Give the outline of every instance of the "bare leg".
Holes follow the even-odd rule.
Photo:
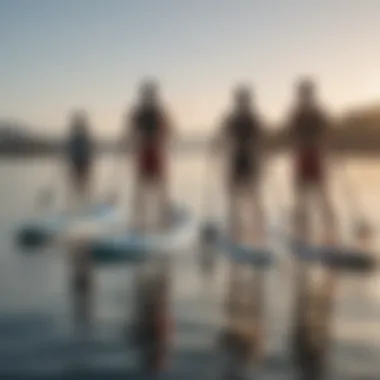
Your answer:
[[[230,236],[233,240],[238,240],[241,238],[242,230],[239,209],[239,193],[238,189],[234,189],[230,188],[228,196],[228,214],[227,218],[228,222],[228,229]]]
[[[321,183],[316,185],[316,190],[322,216],[323,220],[323,224],[325,227],[324,235],[326,240],[329,242],[333,242],[336,240],[337,230],[335,215],[334,214],[331,200],[326,187],[325,184]]]
[[[295,229],[294,233],[297,239],[300,239],[307,242],[310,238],[310,221],[308,215],[308,188],[304,185],[296,185],[295,204],[295,211],[294,215]]]
[[[91,191],[91,187],[92,183],[89,174],[84,175],[80,175],[73,173],[70,179],[69,200],[69,206],[74,209],[80,208],[89,203],[90,199]]]
[[[132,228],[138,230],[143,230],[146,226],[146,200],[145,202],[146,185],[143,180],[143,179],[138,177],[135,182],[132,197],[132,211],[131,220]]]
[[[159,224],[160,228],[165,228],[171,223],[170,212],[170,194],[168,181],[164,178],[157,180],[156,187],[157,195],[157,199],[159,218]]]
[[[256,241],[261,241],[266,242],[266,227],[265,214],[263,204],[260,197],[257,185],[251,185],[251,200],[253,220],[254,231],[253,232],[253,239]]]

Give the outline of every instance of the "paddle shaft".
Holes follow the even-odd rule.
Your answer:
[[[371,229],[368,219],[363,210],[363,206],[359,200],[358,194],[352,182],[349,177],[347,170],[347,164],[341,158],[340,167],[341,167],[340,174],[341,182],[344,188],[343,193],[345,198],[345,202],[348,207],[352,226],[356,234],[360,235],[360,230],[364,228],[367,231]]]

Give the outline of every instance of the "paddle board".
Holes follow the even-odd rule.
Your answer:
[[[363,249],[353,247],[349,247],[341,245],[313,244],[293,241],[290,245],[290,251],[300,260],[307,262],[314,262],[342,270],[354,272],[368,272],[375,269],[377,265],[375,258],[367,251]]]
[[[84,208],[71,211],[66,211],[46,213],[26,221],[16,228],[15,235],[16,244],[26,251],[35,248],[42,248],[56,239],[59,235],[64,233],[68,228],[72,228],[76,224],[88,220],[96,222],[108,223],[117,219],[118,215],[116,208],[114,206],[104,203],[97,203]]]
[[[179,251],[191,246],[196,240],[196,224],[191,214],[186,208],[178,206],[173,206],[170,217],[171,221],[169,226],[160,232],[145,234],[130,230],[125,231],[126,222],[121,222],[99,228],[92,228],[86,224],[79,225],[64,234],[60,236],[60,242],[67,246],[80,243],[85,248],[95,264],[115,264],[126,263],[130,264],[142,262],[150,257],[177,253]]]
[[[236,263],[248,265],[258,268],[267,269],[274,263],[274,256],[272,250],[265,244],[246,243],[234,240],[229,235],[226,227],[221,224],[213,223],[207,223],[202,226],[201,233],[201,239],[203,244],[207,244],[208,246],[212,246],[230,260]]]

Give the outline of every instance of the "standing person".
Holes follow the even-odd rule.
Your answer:
[[[80,206],[89,199],[90,194],[91,180],[93,161],[93,146],[88,119],[86,115],[83,111],[75,111],[72,115],[70,122],[70,130],[67,145],[67,158],[69,169],[70,187],[72,191],[72,199],[69,200],[73,207]],[[72,249],[71,260],[71,279],[73,299],[73,310],[76,327],[81,328],[89,328],[91,324],[92,297],[93,279],[90,259],[84,246],[78,245]]]
[[[234,104],[232,112],[224,119],[213,142],[213,146],[215,153],[223,152],[227,162],[226,184],[227,190],[229,221],[232,238],[238,240],[242,232],[243,228],[239,217],[244,208],[238,206],[242,197],[248,197],[251,202],[252,209],[252,214],[256,219],[254,234],[260,240],[264,238],[264,214],[259,194],[259,188],[261,177],[263,134],[263,124],[253,103],[251,91],[247,86],[242,86],[237,88],[234,94]]]
[[[160,95],[160,90],[158,85],[155,81],[147,80],[141,86],[139,99],[128,120],[127,141],[131,149],[133,163],[135,175],[135,184],[133,192],[134,221],[137,228],[146,228],[147,209],[145,196],[148,189],[154,193],[159,209],[160,221],[165,224],[168,216],[169,200],[168,151],[170,141],[174,130],[173,126],[162,102]],[[141,219],[137,222],[135,222],[138,215]]]
[[[298,236],[302,238],[307,238],[308,230],[307,215],[308,199],[310,194],[313,194],[319,202],[319,206],[323,216],[327,239],[334,239],[335,232],[334,230],[335,224],[331,205],[328,194],[326,171],[326,155],[328,154],[329,142],[329,133],[331,122],[326,112],[318,100],[317,95],[317,89],[315,83],[309,79],[302,79],[298,84],[296,90],[296,103],[291,112],[288,122],[288,131],[292,148],[294,164],[295,186],[295,194],[296,204],[295,208],[296,226]]]
[[[236,89],[233,100],[234,102],[232,111],[223,121],[213,142],[215,153],[223,152],[226,160],[226,182],[228,206],[229,232],[233,240],[238,241],[248,236],[256,242],[265,240],[265,227],[264,212],[259,192],[262,174],[263,132],[263,125],[252,99],[251,90],[244,85]],[[238,357],[248,365],[250,360],[254,355],[258,360],[261,349],[260,331],[261,327],[261,310],[254,310],[250,313],[248,306],[240,310],[239,305],[242,301],[240,297],[249,285],[250,281],[244,278],[244,274],[257,277],[261,274],[251,272],[247,273],[240,272],[238,266],[232,264],[226,304],[228,318],[227,327],[224,334],[222,334],[222,340],[231,341],[231,333],[239,343]],[[251,217],[250,222],[255,228],[249,228],[248,235],[246,227],[241,221],[243,212],[248,209]],[[249,291],[249,295],[256,303],[259,299],[259,289],[255,288],[253,294]],[[226,344],[236,353],[237,347],[233,344]],[[249,326],[249,331],[241,332],[242,326]],[[248,201],[247,207],[242,206],[239,201]]]
[[[75,111],[72,116],[70,122],[70,130],[67,145],[67,159],[69,167],[69,173],[71,185],[71,189],[77,201],[78,198],[84,199],[88,198],[90,190],[93,161],[93,146],[88,119],[84,111]]]

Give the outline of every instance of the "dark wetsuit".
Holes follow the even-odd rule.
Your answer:
[[[70,137],[68,144],[68,158],[70,163],[71,169],[71,173],[74,179],[79,180],[83,180],[87,178],[89,174],[92,162],[92,144],[89,137],[86,135],[78,134]]]
[[[137,154],[137,166],[139,174],[143,177],[148,179],[157,178],[161,178],[165,175],[166,167],[165,153],[162,146],[162,136],[165,131],[166,125],[166,121],[162,111],[159,107],[149,106],[151,107],[146,106],[136,110],[132,117],[132,122],[135,134],[138,134],[138,140],[140,141],[139,150]]]
[[[258,146],[261,135],[261,126],[259,120],[253,113],[248,112],[244,113],[233,113],[227,120],[226,127],[227,137],[230,142],[232,147],[230,169],[229,177],[230,185],[235,186],[247,185],[253,181],[256,181],[259,175],[259,167]]]
[[[324,174],[322,146],[324,136],[327,130],[328,122],[325,114],[320,109],[314,109],[304,110],[300,109],[294,113],[291,120],[292,136],[296,145],[295,160],[295,171],[296,181],[298,184],[319,183],[324,180]]]

